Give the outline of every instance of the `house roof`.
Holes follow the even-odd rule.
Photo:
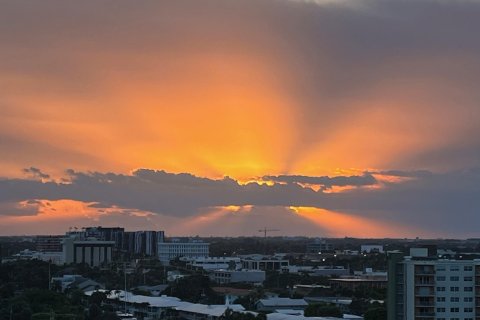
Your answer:
[[[252,291],[248,289],[235,288],[231,287],[212,287],[212,290],[217,293],[225,295],[229,294],[231,295],[240,296],[244,296],[250,294]]]
[[[267,314],[267,320],[330,320],[351,319],[363,319],[362,317],[356,318],[348,318],[342,317],[344,318],[330,317],[307,317],[303,316],[286,314],[278,313],[269,313],[271,314]]]
[[[237,304],[229,305],[211,305],[197,304],[185,302],[179,306],[174,309],[180,311],[193,313],[207,315],[211,316],[218,317],[222,316],[228,308],[234,311],[243,311],[245,310],[243,306]]]
[[[287,306],[307,306],[308,304],[304,299],[300,299],[282,298],[272,298],[268,299],[261,299],[256,303],[260,303],[264,306],[268,307]]]

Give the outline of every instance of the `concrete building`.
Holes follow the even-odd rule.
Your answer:
[[[242,264],[241,263],[241,259],[237,257],[181,257],[180,260],[186,262],[186,267],[189,269],[201,269],[209,271],[209,270],[226,269],[230,269],[237,270],[241,269]]]
[[[318,238],[316,238],[311,242],[306,245],[306,253],[312,253],[317,254],[320,252],[331,251],[335,250],[333,244],[324,239]]]
[[[72,236],[63,239],[63,251],[64,263],[85,263],[93,267],[99,266],[103,264],[110,263],[112,260],[112,252],[115,242],[113,241],[103,241],[90,238],[84,239],[82,237]]]
[[[284,268],[289,266],[289,260],[283,259],[279,257],[275,257],[260,255],[251,255],[242,257],[242,269],[256,270],[271,271],[280,271]]]
[[[158,243],[158,258],[163,264],[168,265],[170,261],[178,257],[209,257],[209,243],[206,243],[200,240],[195,240],[191,239],[187,240],[174,239],[170,242],[162,242],[164,241]]]
[[[221,269],[219,270],[215,270],[210,273],[209,276],[211,280],[217,283],[223,284],[244,282],[247,283],[255,283],[262,284],[266,277],[265,271],[259,270],[227,270]]]
[[[389,252],[387,256],[388,262],[388,320],[395,320],[411,319],[416,320],[444,320],[449,319],[476,320],[480,319],[480,260],[458,260],[438,259],[438,255],[432,255],[427,248],[416,248],[410,251],[410,256],[405,257],[399,252]]]
[[[139,256],[156,256],[158,252],[158,243],[164,241],[164,231],[135,231],[129,232],[120,227],[103,227],[100,226],[96,227],[90,227],[84,228],[84,238],[94,238],[105,241],[114,241],[115,245],[114,247],[115,251],[121,251],[125,253],[132,254]]]

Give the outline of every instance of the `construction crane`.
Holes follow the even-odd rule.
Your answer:
[[[258,230],[258,232],[263,232],[264,234],[264,236],[265,240],[267,236],[267,232],[272,232],[281,231],[277,229],[268,229],[265,227],[262,229]]]

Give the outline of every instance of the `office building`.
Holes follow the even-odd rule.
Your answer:
[[[169,264],[170,261],[176,258],[183,257],[209,257],[209,243],[206,243],[200,240],[192,239],[184,240],[178,239],[174,239],[170,242],[163,242],[165,241],[158,242],[158,257],[160,261],[164,264]]]
[[[311,242],[306,245],[306,252],[308,253],[312,253],[316,254],[322,252],[328,251],[332,251],[335,249],[334,248],[333,244],[324,239],[316,238]]]
[[[71,235],[63,239],[63,258],[64,263],[77,263],[79,264],[84,263],[94,267],[95,267],[112,262],[112,253],[115,243],[114,241],[109,241],[97,240],[94,238],[84,238],[80,236]]]
[[[209,278],[213,281],[220,284],[239,283],[243,282],[244,283],[249,283],[260,284],[264,282],[266,278],[265,271],[257,270],[228,270],[221,269],[217,270],[213,270],[209,275]]]

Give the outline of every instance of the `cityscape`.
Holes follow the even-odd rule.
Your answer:
[[[41,0],[0,0],[0,320],[480,320],[480,93],[480,0]]]

